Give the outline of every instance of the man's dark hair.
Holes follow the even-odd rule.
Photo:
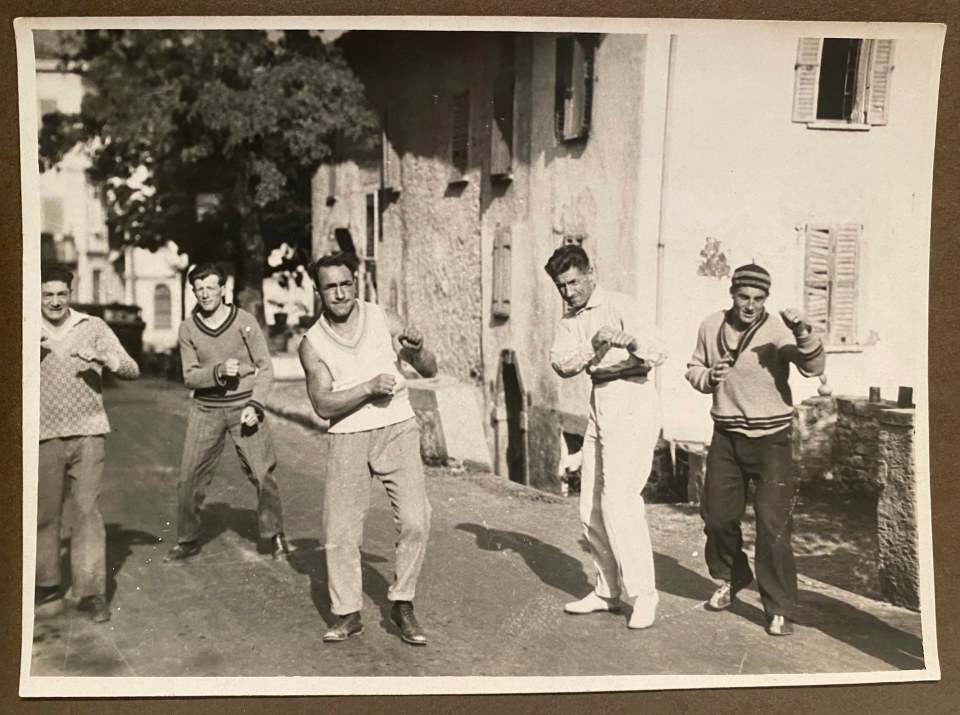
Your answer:
[[[356,274],[359,267],[359,259],[355,252],[351,252],[340,251],[323,256],[316,260],[310,267],[310,275],[318,290],[320,286],[319,270],[322,268],[342,266],[347,268],[352,275]]]
[[[576,268],[582,271],[587,271],[590,267],[590,263],[589,258],[583,248],[577,245],[569,244],[557,248],[548,260],[544,268],[550,277],[554,279],[572,268]]]
[[[219,285],[223,286],[226,282],[226,274],[220,266],[211,262],[205,262],[197,265],[191,270],[188,276],[188,284],[192,287],[195,281],[202,280],[211,276],[217,276]]]
[[[45,263],[41,265],[41,284],[53,281],[62,281],[70,288],[74,277],[73,272],[64,265],[59,263]]]

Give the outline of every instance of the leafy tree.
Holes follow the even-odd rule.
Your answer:
[[[78,115],[53,114],[43,118],[40,134],[41,171],[55,165],[64,154],[81,143],[91,156],[90,178],[102,188],[112,244],[132,245],[154,250],[171,240],[195,262],[203,260],[235,260],[236,294],[240,304],[262,319],[262,284],[269,250],[283,242],[303,248],[310,246],[310,181],[318,165],[331,157],[338,140],[372,148],[377,118],[365,103],[363,87],[340,54],[310,31],[93,30],[58,33],[57,44],[64,69],[81,73],[90,87]]]

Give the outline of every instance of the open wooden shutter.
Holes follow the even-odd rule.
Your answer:
[[[393,129],[390,125],[390,118],[389,111],[385,109],[382,118],[382,184],[383,188],[396,193],[401,190],[402,182],[400,157],[396,149],[392,136]]]
[[[830,281],[831,255],[831,237],[829,228],[820,228],[808,226],[806,232],[804,290],[804,309],[807,319],[811,326],[823,336],[827,335],[829,318]]]
[[[818,38],[801,38],[799,42],[797,60],[795,67],[795,81],[793,111],[793,121],[805,123],[815,121],[817,117],[817,103],[819,88],[819,75],[822,45],[822,40]]]
[[[511,308],[512,256],[512,233],[509,226],[497,226],[494,239],[493,258],[492,314],[495,318],[506,319],[510,317]]]
[[[871,54],[871,61],[869,71],[869,97],[867,113],[867,122],[872,125],[886,125],[888,121],[889,107],[889,96],[892,72],[894,67],[894,40],[873,40]]]
[[[832,227],[832,264],[833,271],[830,293],[830,320],[829,343],[833,345],[854,345],[857,341],[857,307],[859,260],[861,226],[857,224],[839,224]]]
[[[495,176],[507,176],[512,172],[513,144],[514,81],[513,75],[503,74],[497,81],[494,87],[493,102],[493,120],[491,124],[491,160],[490,175]]]
[[[568,36],[557,37],[556,48],[556,99],[557,131],[559,139],[563,141],[585,138],[588,133],[592,111],[593,89],[595,78],[595,43],[592,37]]]
[[[452,168],[451,181],[460,181],[464,179],[469,166],[469,132],[470,110],[470,95],[469,90],[453,96],[451,124],[452,133],[451,138],[451,162]]]

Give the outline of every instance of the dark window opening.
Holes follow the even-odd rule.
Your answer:
[[[857,77],[862,43],[861,39],[825,38],[823,42],[822,50],[817,108],[817,119],[832,120],[850,120],[854,112],[857,96]]]

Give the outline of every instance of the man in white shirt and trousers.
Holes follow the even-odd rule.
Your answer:
[[[550,355],[553,370],[565,379],[586,371],[592,382],[589,417],[582,450],[580,518],[596,571],[596,589],[581,600],[565,604],[566,613],[619,612],[622,599],[632,601],[633,609],[627,627],[634,629],[646,628],[654,624],[657,602],[652,547],[641,493],[649,477],[661,426],[658,394],[648,372],[666,359],[666,348],[655,327],[642,323],[640,307],[632,297],[598,287],[587,253],[580,246],[566,245],[555,250],[545,267],[566,305]]]

